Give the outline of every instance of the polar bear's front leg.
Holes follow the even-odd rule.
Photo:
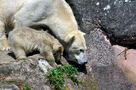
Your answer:
[[[45,57],[50,65],[54,67],[58,66],[57,65],[55,62],[55,57],[54,59],[53,53],[49,52],[46,52]]]
[[[7,39],[5,33],[5,27],[4,22],[0,21],[0,50],[4,51],[5,50],[9,50],[10,48],[8,44]]]
[[[16,47],[14,48],[13,46],[12,48],[17,60],[26,60],[27,56],[26,58],[26,53],[25,52],[22,48]]]
[[[41,54],[44,58],[45,56],[45,58],[51,66],[56,67],[58,65],[55,63],[55,59],[53,55],[52,51],[51,51],[47,49],[44,51],[40,51]]]

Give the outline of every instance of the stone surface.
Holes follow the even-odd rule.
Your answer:
[[[113,47],[115,52],[116,58],[115,62],[118,66],[118,67],[122,69],[123,73],[124,72],[128,79],[130,81],[136,85],[136,77],[135,79],[136,75],[136,68],[135,70],[136,66],[136,50],[132,49],[126,49],[125,47],[117,46],[119,45],[114,45]]]
[[[90,31],[90,35],[88,34],[87,33],[86,40],[87,38],[88,54],[88,63],[87,68],[88,74],[91,73],[90,75],[94,76],[95,79],[98,84],[99,89],[97,90],[133,90],[134,86],[131,82],[128,81],[128,79],[120,68],[114,63],[116,56],[115,57],[115,52],[110,43],[106,38],[106,37],[100,29],[96,29],[92,31]]]
[[[0,90],[2,89],[3,90],[7,89],[12,90],[20,90],[20,89],[21,88],[24,88],[26,85],[30,87],[28,88],[31,88],[31,90],[53,90],[53,86],[51,86],[48,80],[47,76],[48,70],[52,68],[46,60],[42,59],[43,57],[38,54],[34,55],[28,57],[27,60],[23,60],[17,61],[8,55],[6,55],[8,54],[3,52],[1,55],[1,57],[2,57],[0,61],[2,61],[3,60],[2,58],[6,58],[7,59],[6,63],[2,63],[0,66]],[[67,78],[65,80],[69,82],[66,82],[66,84],[69,89],[70,90],[84,90],[86,83],[84,86],[80,86],[76,85],[71,81],[70,82]],[[11,63],[11,58],[14,60]],[[18,88],[19,86],[19,89],[16,88]],[[10,58],[8,58],[9,56]]]
[[[81,28],[81,30],[87,33],[89,33],[90,30],[93,30],[94,27],[98,27],[102,29],[110,38],[111,40],[120,44],[130,45],[136,43],[136,17],[135,19],[136,13],[136,1],[134,0],[98,0],[65,0],[70,4],[73,9],[75,13],[75,15]]]
[[[66,0],[70,5],[72,8],[74,12],[74,14],[78,22],[80,29],[81,30],[87,34],[86,37],[87,44],[88,50],[87,49],[88,58],[87,71],[94,77],[98,84],[99,88],[99,90],[135,90],[135,86],[126,76],[122,68],[119,67],[119,64],[115,63],[117,60],[116,52],[114,51],[112,45],[109,43],[116,44],[124,45],[128,46],[133,45],[135,46],[136,40],[136,29],[135,31],[136,23],[135,17],[136,15],[136,1],[134,0]],[[127,66],[129,66],[132,64],[129,64],[135,62],[133,61],[128,61],[129,63],[128,64],[121,61],[121,66],[123,66],[130,70],[130,73],[134,71]],[[110,42],[106,40],[105,36],[109,36],[107,37],[110,38]],[[99,28],[98,30],[94,28]]]
[[[41,70],[41,66],[39,66],[39,62],[38,57],[40,58],[40,56],[39,55],[35,55],[28,58],[28,60],[24,61],[23,60],[21,61],[15,61],[11,63],[11,62],[4,64],[0,65],[0,81],[5,82],[12,82],[14,84],[19,84],[21,81],[22,85],[24,82],[24,84],[28,84],[32,90],[50,90],[50,87],[45,84],[47,81],[47,71],[46,74],[43,70],[43,68],[46,69],[47,69],[49,68],[45,66],[45,67],[43,66]],[[8,85],[7,87],[9,87]]]
[[[0,83],[0,90],[21,90],[18,88],[19,87],[14,84],[12,84]]]
[[[2,64],[11,63],[9,62],[14,62],[16,60],[7,54],[10,52],[5,52],[7,51],[3,52],[1,50],[0,55],[0,66]]]
[[[103,33],[102,30],[96,28],[95,30],[91,31],[90,30],[90,35],[86,35],[87,47],[88,47],[87,50],[88,48],[87,52],[89,57],[88,58],[89,62],[93,63],[93,65],[102,66],[106,66],[111,65],[114,57],[114,53],[110,43],[107,38]]]

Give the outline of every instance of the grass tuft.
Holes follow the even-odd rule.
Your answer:
[[[30,86],[28,84],[24,84],[26,85],[23,85],[23,90],[31,90]]]
[[[77,69],[74,67],[70,65],[63,65],[65,66],[60,66],[50,70],[48,73],[48,79],[52,85],[54,85],[55,90],[64,90],[66,88],[65,85],[65,79],[64,81],[65,77],[66,77],[72,80],[73,82],[78,84],[78,81],[76,77],[77,73]]]

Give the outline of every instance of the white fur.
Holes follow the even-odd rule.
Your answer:
[[[83,63],[87,62],[86,56],[85,53],[80,53],[79,55],[75,55],[76,59],[77,59],[79,64],[85,64]]]
[[[72,32],[74,32],[73,35],[76,36],[74,43],[69,47],[71,48],[75,47],[78,48],[77,50],[83,49],[85,52],[86,48],[86,44],[85,40],[83,36],[84,35],[83,33],[79,33],[77,22],[75,18],[71,8],[67,3],[65,0],[0,0],[0,34],[4,32],[5,29],[3,28],[6,27],[2,24],[10,24],[15,26],[15,28],[25,26],[38,25],[40,24],[49,26],[49,27],[57,38],[57,39],[66,43],[68,43],[68,41],[66,41],[66,37]],[[5,48],[9,47],[8,46],[6,39],[6,37],[4,37],[0,42],[0,49]],[[64,45],[65,50],[67,46],[68,45]],[[0,38],[4,35],[3,33]],[[68,50],[67,52],[69,52]]]

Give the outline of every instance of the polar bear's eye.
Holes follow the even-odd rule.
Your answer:
[[[79,49],[76,47],[71,48],[74,50],[75,50]]]
[[[82,52],[83,52],[85,51],[78,49],[80,50],[76,50],[76,54],[78,55]]]

